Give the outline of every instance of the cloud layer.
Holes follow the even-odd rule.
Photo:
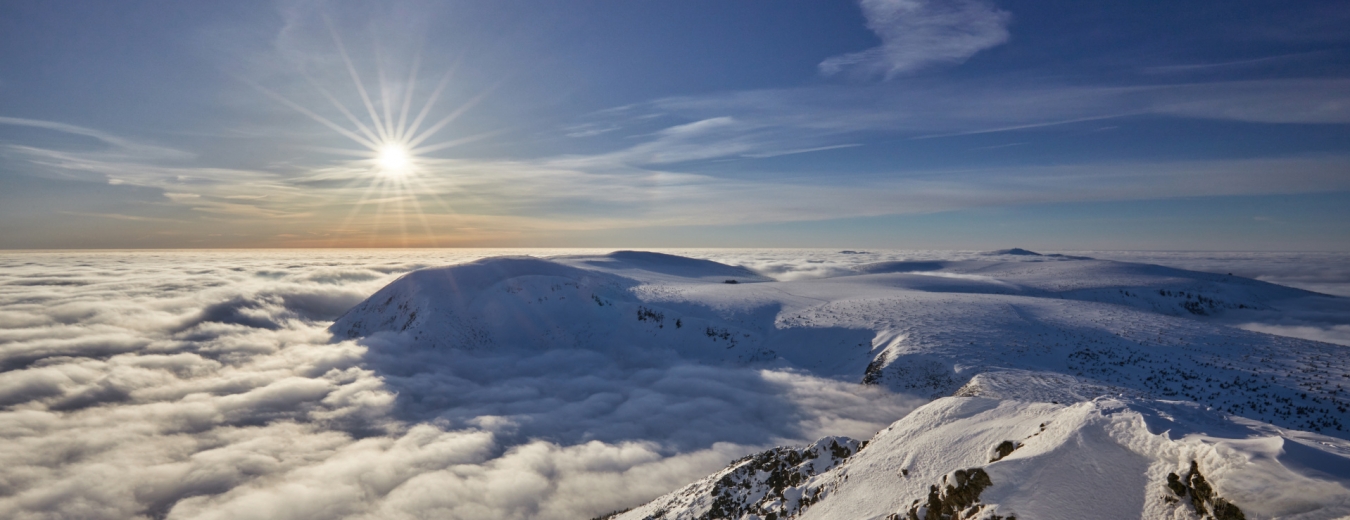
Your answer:
[[[558,351],[511,359],[425,352],[383,338],[333,343],[325,328],[331,319],[404,271],[515,251],[478,251],[161,253],[10,253],[0,259],[0,477],[0,516],[7,518],[585,518],[645,501],[723,466],[728,460],[764,446],[834,434],[868,436],[922,401],[794,372],[696,366],[670,358],[621,363],[584,351]]]

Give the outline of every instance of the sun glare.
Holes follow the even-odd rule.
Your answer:
[[[318,90],[346,120],[347,124],[341,124],[260,85],[252,85],[270,97],[290,107],[356,143],[360,148],[328,148],[330,152],[357,158],[346,161],[344,170],[352,175],[346,187],[366,186],[339,228],[347,230],[365,208],[374,207],[374,216],[368,229],[387,229],[390,219],[396,226],[405,246],[411,243],[408,227],[410,216],[420,222],[430,244],[436,246],[436,236],[423,206],[423,199],[434,201],[451,214],[454,210],[427,181],[436,177],[438,166],[446,162],[430,154],[495,134],[488,132],[434,143],[425,143],[486,96],[486,92],[472,98],[434,122],[428,121],[434,105],[449,85],[452,76],[448,71],[422,103],[421,110],[413,110],[420,60],[414,58],[403,86],[389,82],[382,68],[378,68],[378,90],[368,90],[336,30],[330,23],[330,34],[346,68],[367,117],[357,116],[361,112],[351,110],[331,92],[316,83]],[[378,231],[368,235],[372,245],[379,239]]]
[[[379,150],[375,160],[380,172],[385,175],[394,176],[401,176],[407,173],[411,169],[412,163],[409,151],[403,146],[398,144],[390,143],[382,146]]]

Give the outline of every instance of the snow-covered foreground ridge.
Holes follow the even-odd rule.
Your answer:
[[[381,290],[337,320],[330,329],[340,337],[368,337],[374,349],[382,339],[462,356],[583,348],[615,358],[647,358],[659,353],[705,364],[774,366],[906,392],[944,397],[896,423],[856,455],[821,464],[801,459],[808,451],[820,456],[822,446],[795,451],[804,479],[759,495],[772,472],[750,474],[722,504],[739,510],[712,510],[717,481],[703,482],[624,515],[635,517],[767,517],[882,518],[927,512],[930,486],[939,486],[934,511],[962,505],[960,516],[1016,515],[1023,518],[1187,517],[1200,510],[1219,515],[1234,503],[1249,517],[1335,518],[1347,514],[1349,408],[1350,358],[1341,346],[1241,330],[1223,324],[1227,313],[1276,313],[1286,303],[1316,299],[1343,306],[1339,299],[1239,277],[1012,250],[974,260],[863,264],[842,277],[779,282],[744,268],[656,253],[624,252],[584,257],[502,257],[410,273]],[[1002,461],[990,463],[990,452],[1004,440],[1023,445]],[[1173,473],[1183,496],[1166,486]],[[973,509],[972,494],[989,507]]]
[[[620,520],[658,519],[683,520],[719,518],[886,519],[1105,519],[1270,518],[1335,519],[1349,516],[1350,443],[1322,435],[1281,431],[1262,423],[1227,419],[1194,403],[1108,398],[1064,404],[980,397],[945,397],[924,406],[879,433],[858,450],[856,441],[830,438],[801,449],[780,448],[732,463],[727,469],[635,509],[610,517]]]

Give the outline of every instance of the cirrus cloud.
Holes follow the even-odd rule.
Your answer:
[[[983,0],[862,0],[860,3],[869,28],[881,38],[883,44],[872,49],[828,58],[819,64],[819,71],[827,76],[849,71],[865,76],[881,75],[886,79],[930,65],[962,62],[979,51],[1005,43],[1009,38],[1007,27],[1011,20],[1010,14]]]

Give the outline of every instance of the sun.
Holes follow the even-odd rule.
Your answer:
[[[388,176],[400,177],[408,173],[412,167],[412,157],[407,147],[396,143],[386,143],[379,148],[376,155],[375,162],[381,174]]]
[[[329,21],[330,33],[337,51],[346,67],[365,113],[363,117],[318,83],[313,84],[345,119],[347,124],[341,124],[260,85],[248,83],[265,95],[299,112],[357,144],[357,148],[322,148],[322,150],[348,157],[334,172],[351,177],[345,189],[366,185],[339,228],[347,230],[364,208],[375,205],[374,229],[379,229],[387,218],[397,220],[405,246],[409,244],[408,217],[416,217],[434,246],[436,238],[427,214],[422,207],[425,199],[433,200],[449,213],[455,211],[438,193],[439,189],[427,182],[436,180],[447,161],[430,154],[495,135],[499,132],[486,132],[438,142],[426,142],[487,96],[488,92],[479,93],[437,120],[428,120],[435,104],[450,84],[453,75],[447,71],[422,103],[421,110],[414,110],[413,102],[418,90],[419,58],[414,58],[403,86],[389,82],[382,68],[377,68],[378,89],[368,89],[335,29]],[[373,232],[370,236],[373,244],[377,236]]]

